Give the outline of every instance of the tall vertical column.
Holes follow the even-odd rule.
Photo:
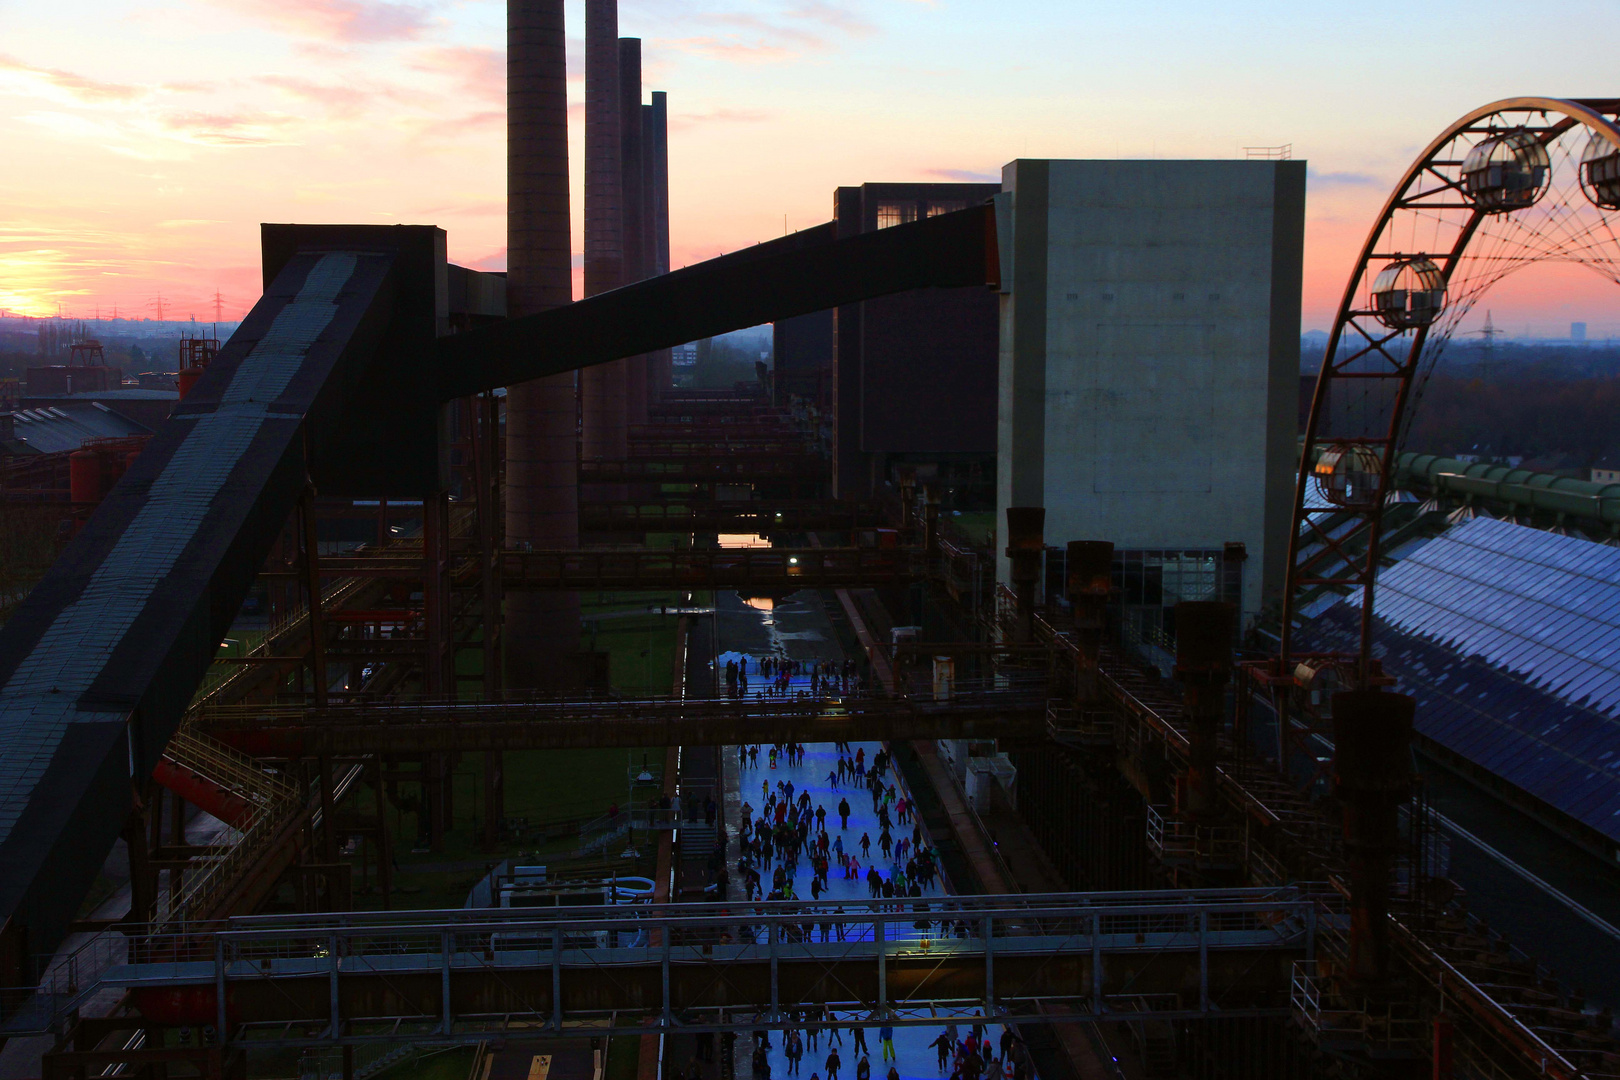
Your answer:
[[[1183,601],[1175,605],[1176,677],[1182,686],[1188,745],[1184,811],[1196,822],[1206,823],[1220,816],[1217,787],[1218,741],[1225,717],[1226,687],[1231,677],[1235,611],[1232,604],[1216,601]]]
[[[1375,689],[1335,692],[1331,700],[1334,753],[1332,768],[1333,792],[1342,809],[1345,853],[1350,886],[1350,934],[1346,975],[1359,988],[1375,988],[1389,979],[1391,947],[1388,916],[1393,861],[1401,846],[1399,807],[1411,797],[1413,774],[1411,751],[1416,700],[1409,696]]]
[[[1006,511],[1008,542],[1004,552],[1012,562],[1012,580],[1016,595],[1015,641],[1021,643],[1030,642],[1033,634],[1033,617],[1044,555],[1044,507],[1009,507]]]
[[[643,126],[641,120],[641,39],[622,37],[619,41],[619,99],[620,103],[623,284],[629,284],[651,275],[645,193]],[[647,381],[648,355],[627,358],[625,362],[625,392],[627,425],[644,424],[647,419]]]
[[[650,274],[658,275],[670,272],[667,112],[667,93],[655,90],[651,95],[651,104],[643,107],[643,158],[646,213],[647,250],[651,264]],[[672,387],[672,349],[663,349],[653,354],[648,365],[649,400],[655,400]]]
[[[584,293],[587,297],[620,287],[624,281],[622,164],[617,0],[586,0]],[[585,368],[581,374],[582,453],[585,458],[623,460],[628,454],[625,403],[625,360]]]
[[[508,312],[511,317],[533,314],[572,302],[564,17],[562,0],[508,0]],[[509,545],[536,548],[572,548],[578,545],[576,379],[571,373],[531,381],[508,389],[505,444],[507,464],[506,533]],[[508,684],[516,688],[556,688],[565,684],[570,656],[578,650],[579,608],[574,594],[535,592],[514,593],[507,602],[504,633]]]
[[[1067,545],[1066,572],[1066,590],[1071,604],[1077,650],[1075,676],[1075,707],[1077,720],[1086,723],[1086,714],[1097,708],[1100,696],[1098,680],[1101,647],[1106,631],[1107,608],[1112,589],[1113,543],[1108,541],[1070,541]]]

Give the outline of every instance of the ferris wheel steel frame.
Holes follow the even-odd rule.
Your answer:
[[[1414,161],[1386,201],[1363,246],[1337,312],[1312,398],[1294,498],[1275,683],[1293,684],[1293,664],[1316,654],[1295,651],[1293,638],[1300,601],[1308,590],[1327,589],[1340,594],[1361,593],[1360,639],[1357,653],[1330,658],[1347,667],[1347,683],[1364,689],[1381,680],[1372,661],[1373,597],[1382,546],[1382,526],[1399,441],[1410,414],[1414,389],[1434,322],[1394,329],[1381,320],[1366,291],[1385,264],[1426,257],[1436,263],[1448,289],[1481,225],[1498,213],[1479,204],[1465,189],[1461,156],[1442,156],[1466,136],[1499,137],[1522,130],[1535,136],[1544,151],[1578,125],[1605,139],[1620,153],[1620,99],[1568,99],[1517,96],[1488,104],[1465,114],[1434,139]],[[1337,437],[1324,433],[1323,421],[1335,386],[1362,389],[1378,384],[1387,394],[1388,416],[1381,432]],[[1331,451],[1356,455],[1378,466],[1365,474],[1374,484],[1354,505],[1310,504],[1318,456]],[[1472,211],[1456,228],[1447,251],[1390,251],[1394,228],[1408,214]],[[1317,519],[1338,516],[1331,530]],[[1286,705],[1279,716],[1281,728],[1288,728]],[[1502,216],[1525,212],[1533,203]],[[1280,752],[1287,736],[1279,730]]]

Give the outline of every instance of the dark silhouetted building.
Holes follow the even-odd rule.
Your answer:
[[[916,291],[840,307],[833,313],[832,360],[836,403],[835,490],[840,497],[868,498],[893,479],[897,465],[915,465],[919,482],[936,485],[946,507],[994,506],[998,343],[998,296],[994,290],[970,287]],[[876,184],[839,188],[834,195],[839,236],[851,236],[983,203],[1000,191],[1000,184],[911,184]],[[820,323],[803,326],[804,356],[814,356]],[[808,364],[789,368],[789,380],[807,380]],[[784,378],[780,338],[777,353],[778,381]],[[801,336],[796,326],[789,337]]]

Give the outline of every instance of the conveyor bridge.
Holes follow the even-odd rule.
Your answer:
[[[100,986],[127,988],[141,1014],[161,1024],[212,1024],[237,1045],[299,1046],[417,1038],[470,1042],[500,1034],[637,1034],[803,1026],[807,1012],[824,1022],[911,1025],[1006,1020],[1060,1004],[1081,1018],[1153,1015],[1157,1019],[1285,1014],[1292,964],[1313,960],[1319,919],[1336,919],[1317,898],[1288,888],[927,898],[869,904],[782,902],[516,910],[500,909],[237,918],[220,927],[143,942],[128,963],[106,971]]]

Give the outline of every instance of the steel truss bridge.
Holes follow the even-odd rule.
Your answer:
[[[106,970],[98,986],[126,988],[143,1016],[158,1023],[212,1025],[237,1047],[330,1045],[424,1038],[473,1043],[495,1035],[652,1034],[876,1022],[903,1025],[1036,1019],[1044,1006],[1065,1006],[1076,1019],[1151,1015],[1158,1019],[1285,1014],[1291,965],[1313,961],[1319,919],[1338,919],[1295,888],[923,898],[873,904],[784,902],[533,910],[491,909],[232,919],[225,926],[146,940],[128,963]]]
[[[223,706],[201,710],[194,721],[197,730],[253,756],[277,759],[454,751],[720,745],[937,738],[1040,740],[1047,736],[1047,703],[1041,686],[958,692],[946,701],[909,697],[855,696],[827,699],[649,699],[593,701],[393,702],[308,709],[297,706]]]

